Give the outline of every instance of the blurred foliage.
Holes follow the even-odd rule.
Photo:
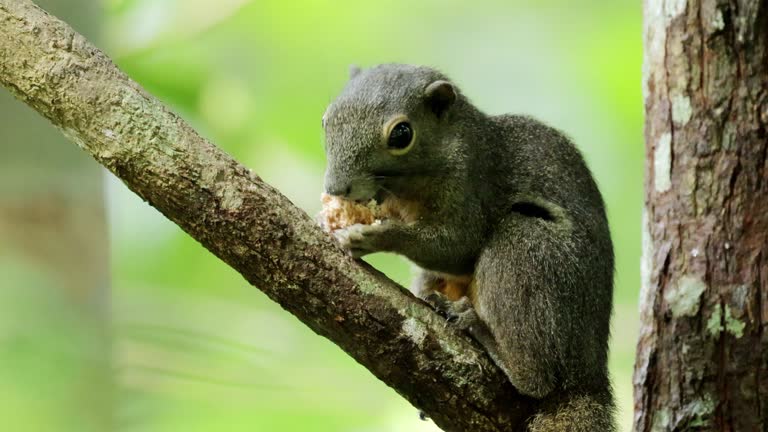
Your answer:
[[[253,1],[249,0],[104,0],[105,12],[103,47],[127,73],[192,123],[196,128],[311,214],[318,211],[324,161],[320,120],[324,109],[345,83],[349,64],[371,65],[388,61],[432,65],[446,72],[478,106],[489,113],[524,112],[538,117],[570,134],[583,151],[606,198],[617,253],[616,302],[610,367],[620,404],[622,428],[628,430],[631,423],[631,377],[637,329],[636,301],[639,282],[639,233],[642,193],[641,9],[637,2],[626,0],[612,2],[552,0],[462,2],[455,0],[368,2],[344,0]],[[331,343],[319,337],[273,303],[110,176],[107,197],[112,234],[115,407],[115,431],[434,431],[432,424],[419,421],[416,410]],[[410,265],[398,257],[377,254],[368,260],[403,285],[409,285]],[[13,403],[1,396],[0,404]]]

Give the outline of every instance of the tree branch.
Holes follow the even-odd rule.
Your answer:
[[[109,58],[64,23],[51,16],[27,0],[0,0],[0,83],[62,130],[64,134],[125,182],[127,186],[240,273],[253,284],[319,334],[333,341],[378,377],[427,414],[445,431],[484,431],[517,430],[532,411],[532,401],[517,394],[504,375],[469,337],[446,327],[443,319],[399,286],[371,268],[351,260],[304,212],[250,171],[200,136],[185,122],[116,68]]]

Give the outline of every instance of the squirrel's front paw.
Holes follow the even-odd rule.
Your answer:
[[[381,243],[382,235],[386,229],[384,224],[367,225],[361,224],[354,224],[354,225],[334,231],[333,235],[343,248],[347,250],[353,257],[358,258],[367,254],[383,250]]]

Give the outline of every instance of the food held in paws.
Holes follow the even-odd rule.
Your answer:
[[[415,202],[388,197],[380,204],[372,199],[366,203],[362,203],[323,193],[321,197],[322,209],[318,217],[320,223],[325,231],[332,232],[356,224],[368,225],[381,223],[385,220],[395,220],[407,223],[415,222],[424,212],[423,207]]]
[[[331,232],[356,224],[363,224],[368,225],[372,224],[381,217],[381,208],[374,200],[370,200],[368,203],[364,204],[323,193],[321,199],[323,207],[319,215],[319,220],[325,231]]]

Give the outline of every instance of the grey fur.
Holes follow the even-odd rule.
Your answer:
[[[367,200],[383,190],[400,198],[420,201],[428,210],[413,224],[389,220],[379,225],[355,225],[339,232],[337,237],[356,257],[381,250],[402,254],[424,269],[412,290],[423,298],[430,293],[428,282],[446,275],[475,275],[476,295],[468,308],[468,299],[445,306],[463,328],[468,328],[487,349],[520,392],[543,400],[542,411],[530,424],[531,431],[573,431],[614,430],[613,402],[607,368],[609,323],[612,307],[614,255],[602,197],[581,155],[569,139],[560,132],[530,117],[514,115],[489,116],[476,109],[454,85],[456,97],[443,113],[435,113],[425,90],[432,82],[449,79],[432,68],[387,64],[358,72],[325,113],[327,168],[325,189],[344,192],[350,199]],[[417,135],[412,150],[402,156],[392,155],[387,149],[382,126],[395,115],[406,115]]]

